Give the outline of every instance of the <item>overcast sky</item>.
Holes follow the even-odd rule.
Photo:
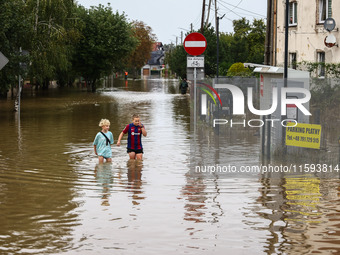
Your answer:
[[[201,27],[202,7],[203,0],[163,0],[159,1],[149,0],[77,0],[77,2],[87,8],[101,4],[107,6],[107,3],[110,3],[113,10],[118,10],[119,14],[125,13],[129,21],[136,20],[142,21],[151,27],[158,40],[164,44],[175,43],[178,36],[178,43],[180,43],[181,30],[184,36],[189,29],[192,22],[194,31]],[[220,22],[220,32],[233,32],[232,20],[246,17],[251,23],[253,19],[266,18],[266,12],[267,0],[217,0],[218,16],[226,15]],[[215,28],[215,7],[212,3],[209,20]],[[206,11],[207,13],[209,0],[206,0]],[[212,0],[213,4],[216,1]]]

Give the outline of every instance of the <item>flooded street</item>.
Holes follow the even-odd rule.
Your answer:
[[[0,101],[0,254],[313,254],[340,254],[340,183],[338,179],[322,179],[310,174],[299,174],[277,178],[266,178],[257,176],[226,178],[216,175],[193,174],[190,170],[190,96],[178,94],[178,82],[174,80],[155,79],[142,81],[116,81],[114,86],[92,94],[75,89],[63,90],[53,89],[32,97],[27,90],[22,102],[20,119],[12,110],[13,101]],[[122,147],[112,146],[113,162],[100,165],[93,151],[92,141],[99,130],[98,124],[101,118],[109,119],[116,144],[120,131],[130,122],[132,113],[138,113],[149,135],[142,138],[144,150],[143,162],[130,161],[126,152],[126,135],[122,141]],[[206,157],[213,163],[218,163],[220,152],[227,157],[229,162],[238,165],[260,164],[260,137],[251,132],[229,134],[229,140],[224,140],[223,151],[213,151],[215,141],[209,141],[209,154],[204,147],[198,157]]]

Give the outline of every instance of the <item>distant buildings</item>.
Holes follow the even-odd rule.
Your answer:
[[[340,63],[340,51],[338,44],[340,37],[339,27],[340,23],[340,2],[333,0],[290,0],[289,7],[289,39],[288,43],[289,47],[289,67],[296,69],[296,63],[304,61],[316,63]],[[265,64],[275,66],[284,66],[285,28],[285,1],[279,0],[268,0],[267,25],[267,29],[265,59]],[[329,32],[324,28],[324,23],[327,18],[333,18],[336,24],[335,29]],[[335,46],[328,48],[325,44],[326,37],[328,41],[331,37],[336,40]],[[321,65],[317,72],[317,76],[322,78],[325,74],[324,69]]]
[[[161,77],[161,73],[163,68],[164,68],[164,57],[165,57],[163,45],[161,42],[157,42],[155,43],[154,43],[150,58],[145,66],[143,66],[141,71],[142,77],[142,78],[149,77]]]

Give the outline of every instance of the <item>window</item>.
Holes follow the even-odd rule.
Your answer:
[[[290,67],[293,69],[297,69],[296,53],[289,53],[289,59]]]
[[[332,16],[332,0],[319,0],[319,22],[322,23],[328,18],[331,18]]]
[[[317,52],[317,62],[319,63],[318,70],[318,77],[325,77],[325,52]]]
[[[297,25],[297,2],[291,2],[293,3],[289,3],[289,26],[293,26]]]

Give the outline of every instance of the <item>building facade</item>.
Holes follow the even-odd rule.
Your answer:
[[[148,61],[146,65],[141,68],[141,70],[142,78],[155,77],[161,77],[161,73],[164,68],[164,62],[165,54],[163,46],[164,45],[160,42],[156,42],[153,46],[150,59]]]
[[[315,63],[340,63],[340,49],[337,44],[340,40],[339,24],[340,26],[340,1],[332,0],[289,0],[289,29],[288,50],[289,48],[288,67],[296,69],[296,64],[303,61]],[[265,58],[265,64],[275,66],[284,66],[285,32],[285,16],[286,0],[268,0],[267,23],[267,32]],[[324,27],[325,21],[329,18],[333,18],[336,24],[334,29],[329,32]],[[332,47],[326,46],[325,41],[329,41],[331,38],[336,41]],[[324,68],[320,67],[317,72],[318,77],[324,76]]]

